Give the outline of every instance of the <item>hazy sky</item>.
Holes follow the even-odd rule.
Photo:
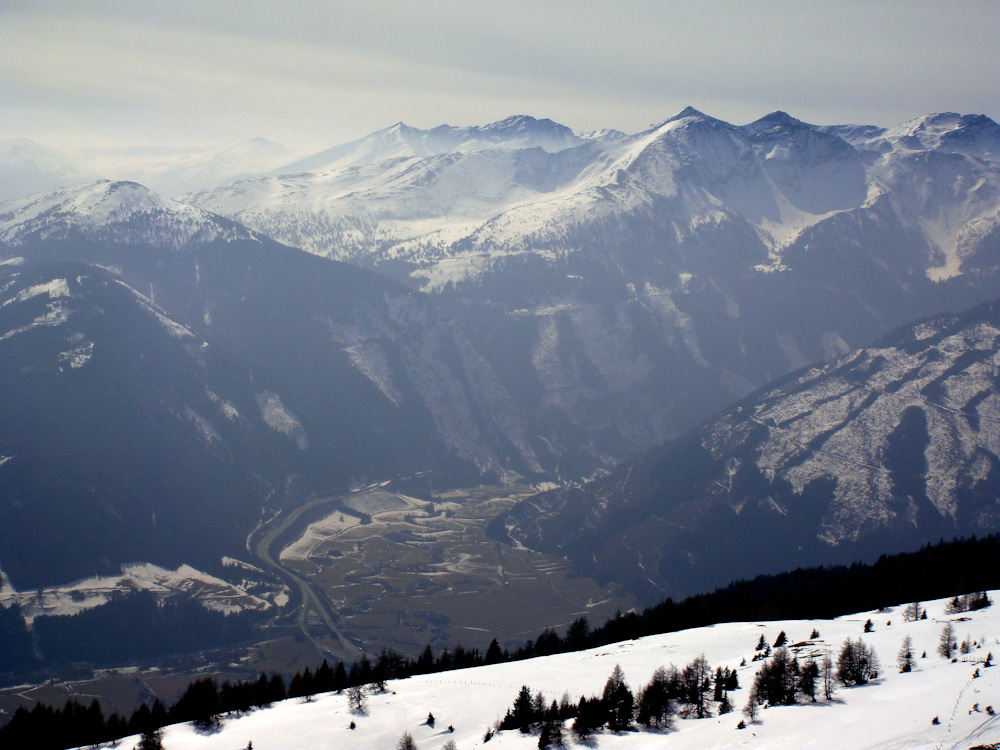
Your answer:
[[[61,2],[0,0],[0,138],[23,136],[66,150],[88,146],[221,143],[261,135],[303,151],[329,147],[401,120],[415,126],[481,124],[520,113],[555,119],[578,131],[608,126],[635,133],[689,105],[731,122],[746,123],[778,108],[815,123],[864,122],[888,126],[934,110],[983,113],[1000,120],[1000,3],[996,0],[829,1],[793,0],[592,2],[588,0],[423,2],[187,1]]]

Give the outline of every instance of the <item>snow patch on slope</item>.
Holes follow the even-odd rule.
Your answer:
[[[16,246],[29,239],[60,240],[82,235],[91,239],[178,249],[194,242],[229,241],[256,238],[248,230],[198,208],[165,198],[136,183],[104,181],[0,203],[0,241]]]
[[[0,307],[5,307],[10,304],[22,302],[37,296],[46,295],[52,299],[71,296],[67,281],[66,279],[53,279],[53,280],[21,290],[14,297],[4,301]]]
[[[309,442],[306,432],[300,421],[283,403],[279,395],[271,391],[266,390],[256,394],[257,403],[263,419],[268,426],[292,440],[301,451],[308,448]]]
[[[160,599],[181,595],[195,598],[204,608],[225,613],[269,609],[270,603],[231,584],[185,564],[172,571],[150,563],[136,563],[122,566],[121,575],[88,578],[68,584],[31,591],[17,592],[5,576],[0,583],[0,606],[18,605],[25,620],[29,625],[39,616],[70,616],[105,604],[113,599],[137,590],[151,591]]]
[[[1000,428],[1000,401],[996,388],[981,394],[982,385],[994,382],[998,364],[994,352],[1000,350],[1000,329],[984,324],[944,337],[932,348],[914,355],[899,347],[865,349],[847,360],[867,374],[864,381],[840,378],[837,371],[847,363],[842,360],[812,371],[765,399],[753,414],[753,421],[768,428],[768,438],[758,448],[757,466],[769,480],[781,473],[799,495],[816,479],[831,479],[836,483],[834,513],[826,519],[820,538],[831,544],[861,536],[867,528],[885,524],[898,514],[893,505],[893,481],[884,463],[888,437],[900,422],[906,409],[917,408],[926,416],[928,433],[926,491],[929,502],[946,518],[956,513],[956,493],[960,479],[971,470],[983,475],[985,455],[1000,456]],[[943,392],[939,397],[925,395],[932,383]],[[968,413],[982,424],[981,430],[970,427]],[[981,353],[968,362],[969,354]],[[935,335],[929,329],[921,335]]]

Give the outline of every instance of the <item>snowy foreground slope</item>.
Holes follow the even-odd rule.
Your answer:
[[[1000,742],[1000,718],[988,715],[987,706],[1000,710],[1000,667],[983,668],[980,664],[991,651],[995,665],[1000,649],[1000,605],[969,613],[945,614],[946,599],[925,604],[929,619],[905,623],[902,606],[828,620],[731,623],[619,643],[587,651],[389,682],[389,693],[370,696],[366,715],[351,714],[345,695],[323,694],[308,704],[296,698],[236,719],[224,719],[217,734],[199,734],[190,724],[165,728],[163,739],[166,750],[244,748],[250,741],[257,750],[306,750],[334,748],[393,748],[405,730],[411,733],[419,749],[438,750],[451,738],[459,748],[535,748],[539,738],[513,730],[499,733],[484,746],[484,733],[510,708],[522,683],[542,692],[548,701],[559,700],[566,690],[574,701],[582,694],[599,694],[613,667],[619,663],[633,692],[642,689],[656,667],[672,663],[681,668],[702,653],[711,665],[736,668],[741,688],[730,695],[736,712],[700,720],[677,719],[671,732],[597,733],[587,748],[636,748],[971,748]],[[802,659],[829,651],[834,661],[844,639],[862,637],[877,653],[883,665],[883,675],[867,686],[838,689],[831,701],[763,709],[757,722],[736,730],[756,669],[765,662],[751,660],[760,635],[772,644],[782,629],[787,633],[792,651]],[[954,663],[936,654],[941,631],[945,621],[953,622],[957,641],[977,642],[977,647]],[[905,635],[911,636],[918,663],[914,672],[900,675],[894,662]],[[864,622],[871,618],[875,632],[863,634]],[[566,723],[566,746],[577,746]],[[429,711],[437,718],[433,728],[424,724]],[[139,738],[124,739],[120,746],[132,748]],[[806,641],[815,627],[821,638]],[[995,602],[1000,592],[989,592]]]

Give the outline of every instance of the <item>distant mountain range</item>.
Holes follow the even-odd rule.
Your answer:
[[[209,465],[191,475],[189,518],[178,516],[176,532],[220,512],[232,530],[207,546],[206,559],[232,549],[262,508],[333,486],[430,470],[439,486],[543,477],[573,483],[600,476],[690,429],[762,386],[804,365],[834,360],[913,320],[1000,297],[1000,126],[982,116],[937,113],[893,128],[809,125],[779,111],[746,126],[734,126],[689,108],[642,133],[595,132],[582,137],[553,122],[521,116],[479,127],[416,129],[400,124],[253,178],[171,200],[129,181],[95,182],[1,203],[0,353],[5,371],[0,473],[1,531],[11,541],[25,528],[27,497],[49,497],[53,506],[107,487],[105,500],[86,499],[107,516],[100,549],[75,556],[56,574],[24,540],[16,562],[0,561],[18,587],[70,575],[104,573],[135,559],[113,542],[124,504],[165,502],[179,490],[164,483],[160,501],[139,476],[129,485],[110,457],[170,438],[174,447],[145,455],[148,462],[183,455],[182,466]],[[876,532],[900,547],[942,530],[990,528],[991,512],[965,514],[962,482],[994,482],[981,460],[973,469],[958,461],[954,489],[909,489],[919,521],[914,532],[893,525],[890,511],[842,510],[848,502],[826,483],[761,474],[777,507],[805,493],[819,505],[774,545],[769,565],[796,558],[781,539],[864,553],[877,548]],[[561,524],[558,534],[539,534],[531,517],[511,517],[510,534],[525,544],[559,547],[592,573],[586,550],[620,569],[636,590],[670,591],[718,580],[735,566],[699,562],[705,576],[677,584],[675,561],[641,563],[655,572],[635,578],[635,558],[587,540],[594,491],[586,489],[574,514],[540,500],[538,524]],[[73,488],[41,488],[53,445],[65,452],[62,465],[80,461],[80,475],[53,474]],[[923,440],[914,410],[887,416],[883,436],[916,430],[905,455]],[[247,142],[233,154],[261,154],[262,162],[282,155],[271,143]],[[162,531],[162,511],[141,513],[145,540]],[[871,507],[896,509],[893,489],[869,497]],[[103,421],[91,405],[119,399],[117,416]],[[206,505],[215,481],[230,488]],[[740,466],[757,465],[748,442]],[[145,403],[144,423],[124,424]],[[89,441],[96,457],[83,460],[79,445]],[[177,565],[165,546],[155,563]],[[175,372],[178,386],[155,376]]]
[[[193,191],[225,185],[235,180],[261,174],[287,162],[296,155],[295,151],[267,138],[250,138],[215,146],[185,147],[141,147],[86,149],[80,153],[80,158],[84,160],[103,176],[117,181],[125,180],[138,182],[163,195],[174,197]]]
[[[296,154],[290,149],[263,138],[250,138],[219,146],[183,147],[110,147],[86,149],[71,156],[25,138],[0,141],[0,201],[21,198],[62,188],[72,187],[101,178],[139,182],[162,195],[174,196],[193,191],[221,186],[238,179],[258,175],[288,161]]]
[[[872,347],[850,353],[825,365],[807,368],[772,384],[677,439],[585,486],[554,490],[525,500],[492,525],[492,534],[514,543],[568,555],[581,573],[625,583],[649,600],[701,591],[738,579],[805,566],[869,558],[943,538],[989,533],[1000,528],[1000,302],[992,302],[959,315],[936,317],[898,331]]]
[[[640,134],[570,139],[562,150],[550,150],[553,132],[564,133],[548,122],[513,117],[519,128],[444,129],[447,139],[400,125],[299,163],[306,171],[269,176],[191,195],[186,200],[310,252],[371,268],[436,295],[515,392],[529,394],[536,434],[545,441],[542,463],[569,477],[589,474],[679,434],[701,419],[787,371],[867,344],[906,321],[1000,296],[1000,126],[985,117],[939,113],[892,128],[809,125],[780,111],[740,128],[689,108]],[[539,135],[525,149],[524,132]]]

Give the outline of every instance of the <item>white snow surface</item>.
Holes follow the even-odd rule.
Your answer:
[[[647,131],[633,135],[597,132],[563,142],[559,150],[508,137],[499,148],[469,134],[443,137],[456,129],[418,131],[401,124],[297,163],[268,176],[189,196],[188,201],[310,252],[345,261],[369,264],[402,259],[414,265],[411,275],[428,291],[440,291],[450,282],[473,281],[490,270],[493,261],[529,252],[549,261],[580,249],[568,238],[583,228],[643,215],[683,237],[707,223],[736,219],[751,223],[772,254],[757,271],[783,270],[782,251],[806,230],[841,213],[870,207],[874,198],[887,192],[906,225],[922,235],[935,255],[925,262],[927,276],[938,281],[959,274],[979,239],[1000,222],[1000,125],[976,116],[931,115],[893,129],[811,126],[779,112],[740,128],[688,108]]]
[[[137,183],[101,181],[44,194],[39,194],[0,203],[0,240],[15,246],[30,238],[63,239],[78,233],[92,239],[108,240],[130,244],[147,243],[158,247],[179,248],[194,242],[229,241],[255,238],[252,232],[198,208],[163,197]]]
[[[576,744],[567,724],[564,730],[566,746],[631,750],[666,747],[681,750],[752,748],[775,750],[836,747],[841,750],[960,749],[1000,742],[1000,718],[987,715],[986,707],[1000,708],[1000,668],[979,665],[991,651],[995,665],[1000,646],[1000,606],[958,615],[946,615],[945,600],[925,604],[929,619],[904,623],[902,606],[827,620],[730,623],[618,643],[587,651],[388,682],[389,692],[369,696],[365,714],[350,713],[346,695],[322,694],[310,703],[295,698],[238,718],[223,718],[220,731],[203,735],[187,724],[166,727],[163,740],[167,750],[231,750],[252,745],[263,750],[315,750],[394,747],[402,734],[409,731],[420,750],[438,750],[451,738],[461,750],[477,748],[536,748],[538,737],[505,730],[484,744],[484,734],[511,706],[522,684],[542,693],[547,701],[599,694],[616,663],[634,692],[643,687],[657,667],[673,664],[681,668],[703,653],[710,665],[736,668],[741,687],[730,695],[736,712],[704,719],[677,719],[669,732],[597,733],[589,745]],[[884,669],[879,678],[864,687],[838,688],[832,701],[765,708],[747,729],[736,729],[757,668],[763,663],[751,661],[759,636],[771,643],[784,630],[799,661],[831,651],[834,660],[845,638],[861,638],[876,651]],[[938,656],[936,649],[944,621],[953,622],[957,640],[969,639],[978,645],[953,663]],[[904,637],[912,637],[917,666],[912,673],[899,674],[895,659]],[[871,618],[875,632],[863,634],[863,623]],[[424,723],[429,711],[435,715],[434,728]],[[122,747],[133,747],[138,737],[124,739]],[[808,640],[814,627],[821,637]],[[990,592],[995,602],[1000,592]]]
[[[58,278],[47,282],[29,287],[18,292],[14,297],[7,299],[0,303],[0,307],[5,307],[10,304],[22,302],[37,296],[46,295],[51,299],[71,296],[67,281],[66,279]]]
[[[247,609],[262,610],[271,607],[270,603],[241,589],[237,586],[184,564],[174,571],[149,563],[135,563],[122,566],[120,575],[93,577],[62,585],[28,591],[16,592],[5,575],[0,581],[0,606],[19,605],[24,619],[30,625],[37,616],[70,616],[108,603],[111,599],[136,590],[147,590],[160,597],[181,595],[192,596],[208,609],[226,613],[243,611]]]
[[[263,391],[255,395],[263,420],[269,427],[291,439],[300,450],[307,450],[309,443],[308,437],[303,426],[297,417],[285,406],[277,393],[270,391]]]

